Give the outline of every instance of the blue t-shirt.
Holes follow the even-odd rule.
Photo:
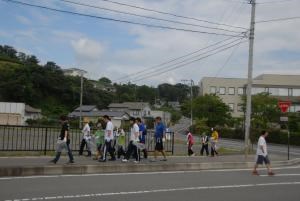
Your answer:
[[[163,138],[163,133],[164,135],[165,128],[164,124],[160,122],[160,124],[159,122],[156,126],[155,133],[155,138]]]
[[[142,135],[139,136],[139,139],[141,143],[145,143],[146,133],[146,129],[144,124],[142,123],[143,124],[139,124],[139,131],[142,132]]]

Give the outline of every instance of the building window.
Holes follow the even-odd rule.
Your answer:
[[[300,89],[293,89],[292,94],[292,96],[300,96]]]
[[[220,87],[219,90],[219,94],[221,95],[225,95],[226,91],[226,88],[224,87]]]
[[[244,95],[245,93],[245,91],[243,87],[239,87],[238,90],[238,95]]]
[[[269,91],[270,95],[275,96],[288,96],[289,94],[289,90],[286,88],[269,88]]]
[[[258,88],[252,88],[251,94],[254,95],[266,92],[265,88],[260,88],[256,87]]]
[[[244,112],[243,109],[243,104],[238,104],[237,109],[238,112]]]
[[[216,87],[215,86],[211,86],[210,89],[210,94],[216,94]]]
[[[234,110],[234,103],[229,103],[228,105],[229,107],[229,109],[232,113]]]
[[[229,87],[228,90],[228,94],[231,95],[235,95],[235,88],[233,87]]]

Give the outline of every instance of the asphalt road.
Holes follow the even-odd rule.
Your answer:
[[[292,201],[299,200],[300,194],[300,166],[275,169],[277,175],[272,177],[266,176],[266,170],[261,170],[261,176],[251,176],[251,170],[226,170],[206,171],[184,172],[161,172],[130,174],[132,173],[118,174],[86,175],[75,175],[36,177],[6,178],[0,178],[0,200],[6,201],[11,200],[19,201],[50,200],[61,201],[66,200],[79,201],[86,200],[135,201],[153,201],[157,200],[168,201],[197,201],[201,200],[210,201],[280,201]]]

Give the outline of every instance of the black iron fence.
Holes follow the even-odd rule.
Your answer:
[[[36,127],[20,126],[0,125],[0,151],[38,151],[42,152],[46,155],[48,151],[55,151],[56,147],[57,140],[60,133],[60,128],[56,127]],[[82,135],[81,130],[77,129],[70,129],[71,143],[71,149],[74,151],[79,151],[79,147],[82,139]],[[166,152],[174,153],[174,132],[166,132],[166,140],[164,146]],[[146,147],[150,152],[154,151],[155,145],[155,140],[153,140],[154,134],[154,130],[148,130],[146,138]],[[129,135],[126,135],[126,146],[129,140]]]

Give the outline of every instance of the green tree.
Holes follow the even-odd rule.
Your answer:
[[[203,96],[200,96],[194,99],[193,100],[192,104],[193,114],[194,118],[203,119],[207,119],[207,126],[212,127],[225,125],[231,118],[231,114],[230,113],[229,108],[218,96],[212,95],[207,95]],[[186,101],[183,105],[182,108],[183,114],[186,116],[190,116],[190,101]]]

